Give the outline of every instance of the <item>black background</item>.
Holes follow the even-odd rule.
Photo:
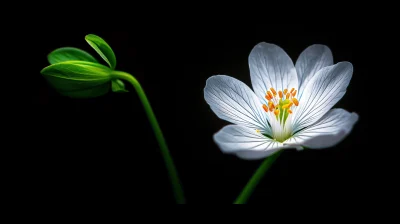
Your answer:
[[[204,100],[203,91],[207,77],[218,74],[225,74],[236,78],[251,86],[248,64],[248,55],[256,44],[263,41],[276,44],[284,49],[294,62],[303,49],[313,44],[325,44],[332,50],[334,62],[349,61],[354,65],[354,73],[346,94],[336,106],[359,114],[360,118],[350,135],[336,147],[322,150],[285,151],[265,176],[250,199],[251,204],[282,202],[288,203],[301,199],[329,202],[336,199],[343,201],[365,199],[371,197],[372,184],[378,181],[370,162],[374,154],[369,137],[371,103],[366,96],[373,86],[371,65],[374,60],[365,47],[367,31],[354,28],[348,30],[338,29],[306,29],[302,27],[287,29],[287,25],[266,25],[257,29],[239,30],[203,29],[172,29],[166,30],[150,28],[109,32],[102,30],[81,30],[61,29],[57,32],[44,30],[29,35],[30,44],[23,49],[31,54],[31,60],[20,65],[23,82],[18,95],[19,118],[23,120],[18,126],[18,136],[24,136],[14,143],[27,145],[18,150],[18,162],[9,169],[17,170],[18,190],[25,199],[58,203],[71,202],[103,204],[123,203],[174,203],[164,164],[155,138],[139,100],[132,88],[127,84],[130,93],[119,94],[111,93],[94,99],[78,100],[60,96],[46,83],[39,71],[48,65],[47,54],[59,47],[71,46],[80,48],[89,52],[101,61],[84,39],[85,34],[93,33],[105,39],[113,49],[117,59],[117,69],[133,74],[142,85],[148,97],[162,129],[181,178],[187,200],[191,204],[208,203],[231,204],[262,161],[243,161],[232,155],[223,155],[212,139],[212,135],[228,123],[216,117]]]

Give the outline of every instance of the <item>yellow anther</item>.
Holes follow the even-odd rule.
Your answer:
[[[297,99],[296,98],[292,98],[293,103],[297,106],[299,105],[299,103]]]
[[[288,109],[288,111],[291,115],[292,114],[292,110]]]
[[[286,99],[289,99],[290,95],[290,93],[287,93],[286,95]]]
[[[272,99],[268,94],[264,97],[268,100],[268,101]]]
[[[259,133],[260,133],[260,130],[256,129],[256,132]]]
[[[278,93],[280,98],[283,98],[283,94],[282,91],[279,91]]]
[[[274,104],[270,104],[269,107],[269,111],[271,111],[271,112],[275,109],[275,105]]]
[[[279,114],[279,110],[277,108],[274,112],[275,115],[278,115]]]
[[[277,94],[274,88],[270,88],[270,89],[274,96],[278,95]]]
[[[262,106],[264,110],[264,111],[268,112],[268,108],[267,105],[263,104],[263,106]]]
[[[296,89],[292,88],[290,92],[291,93]]]
[[[293,97],[296,95],[297,91],[298,90],[294,90],[294,92],[292,94]]]
[[[292,103],[288,103],[290,104],[286,104],[282,106],[282,110],[283,109],[289,108]]]
[[[285,88],[283,93],[286,95],[288,90],[286,89]]]
[[[267,93],[267,95],[271,98],[273,98],[273,96],[269,90]]]

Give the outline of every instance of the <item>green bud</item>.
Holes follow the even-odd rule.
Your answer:
[[[111,69],[103,65],[96,63],[84,61],[65,61],[51,65],[42,69],[41,73],[53,88],[62,95],[75,98],[88,98],[100,96],[108,93],[111,85]]]

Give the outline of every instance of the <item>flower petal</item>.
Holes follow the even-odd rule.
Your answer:
[[[255,159],[264,158],[281,149],[286,147],[282,143],[278,142],[266,137],[252,129],[243,126],[237,125],[227,125],[214,135],[214,140],[223,153],[234,153],[239,157],[245,159]]]
[[[261,102],[249,87],[242,82],[234,78],[223,75],[216,75],[207,79],[206,86],[204,90],[204,97],[207,102],[216,115],[220,118],[235,124],[246,126],[254,129],[252,130],[258,129],[264,133],[270,134],[271,130],[268,124],[265,111],[263,111]]]
[[[263,42],[256,45],[252,50],[249,56],[249,62],[250,72],[252,84],[254,91],[259,98],[265,100],[265,96],[267,92],[271,87],[282,91],[286,88],[290,89],[293,88],[298,88],[298,83],[296,71],[292,61],[285,51],[278,46],[273,44]]]
[[[352,64],[348,62],[341,62],[334,65],[323,68],[317,72],[317,73],[308,83],[304,90],[303,95],[300,101],[299,107],[294,110],[294,132],[311,125],[318,120],[327,112],[342,98],[346,91],[347,86],[348,86],[352,76],[353,68]]]
[[[275,149],[264,151],[241,151],[236,153],[236,156],[239,158],[246,160],[256,160],[263,159],[282,149],[283,148],[277,148],[279,149]]]
[[[304,88],[312,77],[321,69],[325,67],[329,66],[333,64],[333,58],[331,50],[327,46],[318,44],[314,44],[305,49],[300,55],[295,64],[296,69],[298,78],[299,87],[298,94],[297,94],[300,99]]]
[[[286,145],[300,145],[305,146],[311,148],[325,148],[330,147],[335,145],[344,139],[351,131],[354,125],[358,120],[359,116],[355,113],[350,113],[343,109],[332,109],[324,116],[317,122],[311,126],[304,129],[297,133],[291,138],[283,143]]]

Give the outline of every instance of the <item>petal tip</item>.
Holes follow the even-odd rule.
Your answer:
[[[329,47],[327,45],[321,44],[313,44],[308,47],[309,48],[315,48],[328,51],[331,51]]]
[[[353,70],[353,64],[351,62],[347,61],[342,61],[335,64],[335,65],[339,67],[342,67],[348,69],[352,72]]]
[[[358,122],[360,116],[355,112],[352,112],[350,118],[354,123]]]
[[[259,42],[259,43],[255,45],[253,49],[260,48],[281,48],[277,45],[272,43],[264,42]]]
[[[218,74],[216,75],[211,76],[206,79],[206,84],[204,89],[208,88],[207,87],[210,83],[211,82],[216,79],[224,77],[228,77],[229,76]]]

